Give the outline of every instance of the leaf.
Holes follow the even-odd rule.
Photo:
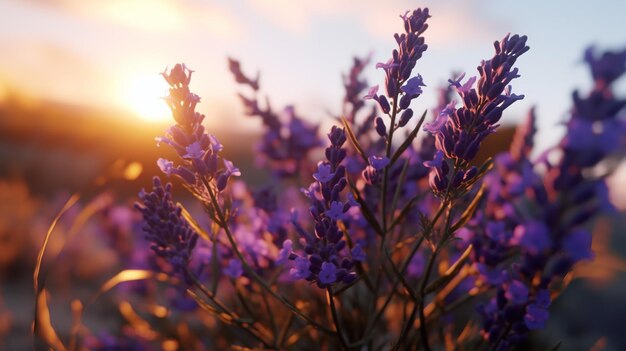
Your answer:
[[[58,222],[64,213],[70,208],[79,200],[80,196],[79,194],[75,194],[69,198],[52,222],[47,232],[43,243],[38,255],[34,272],[34,286],[36,297],[40,291],[40,283],[39,285],[40,277],[41,267],[44,255],[52,233]]]
[[[58,336],[51,322],[50,313],[47,301],[47,291],[43,288],[37,292],[35,306],[35,317],[33,325],[33,333],[43,341],[51,348],[57,351],[62,351],[66,349],[64,345]]]
[[[398,215],[393,221],[390,226],[389,231],[393,230],[394,227],[399,224],[406,214],[413,208],[413,204],[427,194],[425,192],[416,195],[409,200],[403,207],[400,211]]]
[[[85,309],[90,305],[91,305],[102,295],[115,287],[120,284],[125,282],[143,280],[149,279],[153,277],[160,281],[170,281],[171,279],[167,274],[163,273],[157,273],[149,270],[137,269],[126,269],[128,270],[123,270],[108,280],[102,285],[97,293],[93,295]]]
[[[153,276],[154,272],[148,270],[132,269],[128,269],[120,272],[103,284],[99,290],[99,294],[105,293],[121,283],[131,281],[144,280],[149,278]]]
[[[446,285],[450,280],[456,276],[463,266],[464,263],[471,253],[474,247],[470,244],[463,253],[457,260],[453,265],[448,268],[444,275],[439,278],[429,285],[426,289],[426,293],[428,294]]]
[[[185,219],[189,224],[199,235],[201,237],[207,241],[209,242],[213,242],[212,238],[211,237],[197,222],[180,202],[177,202],[176,205],[180,207],[182,210],[182,214]]]
[[[397,160],[402,154],[412,143],[416,137],[426,117],[427,111],[424,111],[418,123],[398,149],[396,151],[392,157],[390,163],[390,165],[394,164]]]
[[[350,126],[348,121],[343,117],[342,116],[341,120],[349,139],[359,155],[360,155],[366,164],[370,164],[367,157],[354,134]]]
[[[562,341],[559,341],[556,345],[551,348],[550,351],[558,351],[560,348],[562,344]]]
[[[473,216],[478,208],[479,205],[485,194],[485,185],[483,184],[469,205],[465,210],[457,222],[453,225],[451,229],[451,233],[453,233],[467,223]]]
[[[375,217],[365,202],[361,197],[360,194],[351,180],[348,180],[349,185],[355,200],[359,203],[361,211],[365,218],[368,222],[379,235],[383,236],[383,231]]]

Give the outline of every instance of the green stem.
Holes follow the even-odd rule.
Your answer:
[[[330,335],[335,335],[335,332],[328,328],[318,323],[310,317],[303,313],[283,296],[275,292],[254,270],[247,262],[247,261],[239,249],[230,230],[230,229],[224,214],[220,206],[212,187],[206,179],[202,178],[203,183],[209,194],[213,208],[217,216],[220,227],[224,230],[233,250],[238,258],[242,262],[243,268],[247,275],[255,281],[271,295],[286,306],[291,311],[299,317],[312,325],[316,328]]]
[[[349,348],[348,343],[344,337],[339,318],[334,301],[334,297],[331,285],[327,289],[327,298],[330,308],[333,321],[335,325],[337,335],[344,350],[348,350]]]
[[[201,300],[195,300],[197,301],[205,306],[211,311],[216,314],[219,319],[227,323],[236,325],[243,330],[248,333],[260,342],[266,347],[271,347],[272,343],[268,342],[262,332],[255,326],[255,322],[244,321],[234,312],[230,311],[225,305],[216,298],[214,294],[205,287],[189,269],[187,269],[187,275],[191,280],[194,286],[198,288],[215,306],[215,307],[209,305],[205,302]],[[198,296],[190,290],[188,292],[194,296]]]
[[[383,177],[381,200],[381,210],[382,224],[383,234],[381,242],[381,249],[384,244],[387,231],[387,194],[389,170],[393,165],[390,163],[384,168]],[[395,129],[395,121],[397,113],[397,106],[398,94],[393,99],[393,103],[391,112],[390,116],[391,120],[388,131],[386,148],[385,155],[389,160],[391,156],[391,151],[393,136]],[[398,83],[397,86],[401,86]]]

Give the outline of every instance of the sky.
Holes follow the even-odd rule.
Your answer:
[[[191,88],[203,98],[198,110],[207,115],[208,128],[258,128],[258,122],[246,120],[236,97],[238,88],[227,70],[227,56],[242,60],[243,70],[252,73],[260,71],[262,92],[271,97],[275,107],[293,103],[300,114],[314,120],[322,120],[339,111],[342,98],[341,73],[347,71],[354,55],[364,56],[371,53],[373,63],[387,61],[395,44],[393,34],[403,29],[398,15],[412,8],[427,6],[431,11],[430,26],[425,35],[429,48],[416,67],[427,85],[425,92],[412,106],[417,110],[429,109],[435,102],[435,88],[445,83],[454,71],[475,75],[477,64],[493,55],[493,41],[510,32],[528,35],[529,52],[517,61],[522,77],[513,82],[513,92],[526,95],[526,99],[515,104],[503,119],[503,123],[516,123],[532,105],[537,107],[540,132],[539,145],[544,148],[556,143],[562,130],[557,126],[567,117],[572,89],[579,88],[584,91],[590,84],[588,72],[582,62],[582,51],[592,43],[601,49],[626,47],[626,0],[565,1],[451,0],[447,1],[295,0],[0,0],[0,99],[9,90],[19,90],[33,97],[69,103],[130,110],[147,120],[166,115],[165,105],[157,98],[165,94],[166,87],[158,73],[181,61],[195,71]],[[366,72],[370,85],[383,83],[383,73],[373,67]]]

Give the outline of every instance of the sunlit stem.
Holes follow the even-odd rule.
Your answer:
[[[446,203],[442,203],[430,224],[424,231],[421,236],[412,247],[411,251],[402,264],[399,274],[394,281],[393,284],[392,292],[396,290],[398,286],[403,280],[401,278],[404,274],[413,257],[416,253],[425,239],[425,238],[429,236],[445,209],[447,205]],[[369,321],[364,333],[362,335],[362,339],[356,343],[360,345],[365,343],[373,337],[372,331],[388,306],[394,294],[389,293],[382,307],[378,310],[374,316],[374,318]]]
[[[328,303],[330,307],[332,318],[335,325],[337,335],[343,348],[346,350],[349,350],[348,343],[344,337],[344,333],[343,333],[337,310],[335,305],[333,292],[332,291],[332,286],[328,286],[326,292],[327,290],[327,297]]]
[[[227,323],[236,325],[251,335],[265,346],[267,347],[271,347],[271,343],[266,340],[267,338],[257,327],[255,322],[250,323],[241,319],[235,312],[231,311],[221,302],[217,298],[214,294],[205,287],[189,269],[187,269],[186,274],[191,281],[215,306],[215,307],[208,305],[204,305],[208,310],[212,312],[221,320]],[[196,296],[190,291],[192,298]]]
[[[381,241],[381,249],[383,247],[387,233],[387,194],[389,170],[393,165],[390,162],[384,169],[383,175],[383,179],[381,197],[381,218],[383,233]],[[390,117],[391,119],[387,136],[386,152],[385,153],[386,157],[390,159],[391,157],[391,151],[393,136],[395,130],[394,126],[397,113],[397,107],[398,93],[393,99],[393,103],[391,112]],[[400,84],[396,84],[396,86],[400,86]]]
[[[249,264],[239,249],[235,241],[223,211],[218,201],[213,188],[209,182],[203,176],[202,180],[211,200],[211,204],[217,216],[220,226],[225,232],[235,254],[242,263],[243,268],[248,275],[275,298],[285,305],[290,310],[298,316],[318,329],[330,335],[335,335],[334,331],[318,323],[310,317],[304,314],[296,307],[284,297],[273,290],[264,279],[259,276]]]

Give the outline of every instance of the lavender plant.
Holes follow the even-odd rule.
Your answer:
[[[508,35],[494,43],[495,55],[479,64],[477,77],[451,79],[426,124],[427,110],[414,121],[417,98],[424,93],[424,79],[415,69],[426,49],[429,9],[418,9],[402,15],[403,31],[393,36],[397,45],[387,62],[375,65],[384,72],[384,93],[376,86],[369,89],[360,75],[370,59],[356,59],[344,81],[345,93],[339,125],[329,130],[325,149],[316,125],[309,125],[288,106],[283,118],[257,100],[261,79],[245,76],[238,61],[229,58],[229,67],[237,82],[251,89],[253,96],[239,95],[247,115],[261,118],[265,131],[257,150],[278,179],[282,192],[277,194],[271,186],[251,191],[242,181],[228,181],[242,172],[219,154],[223,146],[201,126],[204,116],[194,110],[200,98],[189,90],[192,71],[180,63],[162,74],[171,87],[166,99],[176,123],[157,142],[173,147],[180,159],[157,161],[167,178],[175,174],[206,211],[210,224],[206,229],[171,198],[172,185],[155,178],[153,192],[141,191],[138,208],[144,216],[146,237],[153,251],[173,268],[170,273],[196,302],[191,308],[208,313],[225,333],[232,348],[384,350],[414,349],[507,350],[523,343],[530,331],[545,327],[551,303],[566,285],[566,276],[578,261],[592,259],[590,224],[596,216],[611,210],[602,168],[624,150],[626,125],[623,118],[626,100],[616,97],[610,85],[626,71],[626,51],[597,55],[590,49],[585,56],[595,82],[592,91],[584,97],[576,91],[566,135],[558,145],[534,160],[532,155],[536,116],[533,109],[518,130],[510,151],[478,165],[474,160],[484,139],[496,131],[508,107],[525,96],[513,94],[510,83],[520,76],[515,61],[529,49],[526,36]],[[218,343],[204,339],[205,347],[217,347]],[[288,188],[302,188],[297,199]],[[453,94],[462,102],[458,108]],[[367,109],[368,99],[376,103]]]

